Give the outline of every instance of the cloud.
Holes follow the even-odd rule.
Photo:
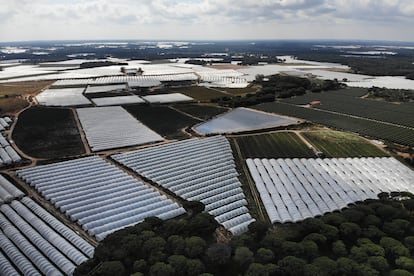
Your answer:
[[[310,27],[318,26],[321,38],[336,32],[328,31],[324,32],[323,27],[330,30],[336,26],[342,30],[348,26],[349,30],[359,24],[363,28],[370,29],[391,24],[404,38],[414,23],[414,2],[410,0],[151,0],[121,0],[117,1],[101,0],[73,0],[69,2],[64,0],[0,0],[1,9],[0,16],[0,40],[16,39],[21,40],[32,39],[37,35],[42,39],[51,39],[59,37],[75,38],[76,32],[81,39],[97,35],[105,35],[110,39],[126,33],[129,38],[145,38],[141,36],[150,34],[154,37],[184,37],[189,39],[198,32],[203,32],[213,38],[226,38],[231,30],[234,34],[232,38],[242,38],[244,30],[266,29],[268,32],[259,33],[266,38],[275,38],[271,31],[277,28],[278,34],[284,38],[288,38],[289,34],[281,28],[295,32],[295,36],[307,35]],[[370,31],[366,33],[368,39],[380,38]],[[408,38],[414,41],[414,33]],[[250,32],[245,36],[253,36]]]

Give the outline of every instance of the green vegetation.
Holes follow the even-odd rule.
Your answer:
[[[324,153],[326,157],[344,158],[347,157],[379,157],[388,156],[387,154],[375,146],[369,143],[356,135],[343,132],[333,131],[319,131],[315,132],[307,132],[301,133],[315,148]]]
[[[411,127],[414,127],[414,120],[411,119],[414,117],[414,103],[410,103],[410,102],[397,104],[384,101],[376,101],[360,97],[368,93],[368,89],[354,88],[350,88],[333,91],[328,91],[316,94],[314,93],[307,93],[301,96],[289,99],[284,99],[283,102],[297,105],[301,105],[309,103],[313,101],[319,101],[322,103],[315,108],[330,111],[365,118]]]
[[[406,102],[413,101],[414,99],[414,90],[390,89],[377,87],[373,87],[368,89],[370,98],[379,98],[392,102]],[[414,79],[414,74],[413,72],[413,78],[411,79]]]
[[[382,56],[382,58],[359,57],[341,56],[344,54],[337,49],[320,49],[317,51],[306,51],[302,53],[296,53],[295,55],[300,59],[322,62],[330,62],[343,64],[351,67],[354,72],[360,74],[364,74],[376,76],[406,76],[407,78],[414,79],[414,65],[412,62],[412,51],[398,49],[399,54],[394,56]]]
[[[13,133],[13,139],[18,147],[24,152],[32,157],[43,158],[57,158],[82,154],[84,153],[84,149],[72,110],[59,108],[33,107],[24,111],[20,115]]]
[[[331,112],[320,109],[306,108],[287,103],[277,102],[270,103],[265,103],[256,106],[253,108],[267,112],[271,112],[288,116],[300,118],[319,124],[324,125],[341,130],[350,131],[378,139],[382,139],[402,145],[414,146],[414,130],[404,127],[361,118],[357,118],[341,114]],[[410,117],[405,116],[404,118],[408,121]]]
[[[170,275],[280,275],[284,276],[305,275],[414,275],[414,198],[411,193],[380,193],[380,200],[367,200],[341,212],[327,214],[319,218],[309,218],[300,223],[282,225],[272,228],[261,222],[251,223],[249,232],[232,238],[229,242],[217,242],[213,234],[217,224],[209,214],[197,214],[192,217],[178,218],[166,221],[162,221],[156,218],[148,218],[144,222],[109,235],[96,249],[94,258],[78,267],[74,275]]]
[[[203,120],[207,120],[211,118],[220,114],[228,111],[228,109],[221,107],[209,105],[193,104],[178,104],[173,106],[174,108],[190,115],[194,116]]]
[[[236,137],[232,139],[239,145],[243,158],[311,158],[315,156],[312,150],[307,147],[304,143],[295,133],[289,132],[275,132],[277,133]]]
[[[124,107],[124,108],[140,121],[161,135],[170,139],[174,139],[187,138],[188,136],[180,130],[189,127],[201,122],[193,118],[185,115],[181,113],[166,106],[135,105],[129,105]]]
[[[327,80],[323,81],[317,80],[311,81],[310,79],[306,78],[282,75],[277,74],[269,77],[267,81],[264,81],[264,76],[259,74],[256,78],[256,83],[262,85],[262,89],[256,93],[249,93],[243,96],[239,96],[233,97],[227,96],[211,100],[223,106],[237,107],[254,105],[259,103],[272,102],[277,98],[287,98],[305,94],[306,91],[319,92],[327,90],[332,90],[342,88],[344,85],[336,81]]]

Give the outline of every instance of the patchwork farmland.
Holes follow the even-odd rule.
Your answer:
[[[343,240],[345,250],[352,256],[345,264],[355,263],[356,251],[365,249],[366,238],[378,242],[385,234],[396,239],[402,230],[409,239],[413,228],[409,227],[414,177],[413,171],[392,157],[396,150],[405,149],[409,155],[413,147],[412,103],[385,103],[360,98],[368,91],[364,89],[349,89],[302,95],[258,105],[252,108],[223,108],[213,99],[226,97],[236,99],[262,91],[261,83],[275,70],[304,77],[309,71],[306,64],[269,64],[257,66],[231,65],[231,69],[217,70],[221,65],[204,66],[186,63],[185,59],[157,61],[128,60],[118,59],[144,70],[113,65],[83,69],[71,65],[69,70],[59,69],[65,62],[49,62],[42,66],[60,65],[55,69],[41,71],[37,65],[26,65],[28,69],[42,74],[26,78],[62,78],[55,82],[30,83],[35,91],[25,93],[26,87],[16,90],[16,94],[31,108],[0,118],[0,162],[2,175],[0,179],[0,275],[85,275],[89,274],[134,275],[202,275],[205,271],[217,275],[249,275],[257,270],[272,275],[282,270],[285,253],[300,263],[291,267],[292,271],[305,266],[300,261],[308,260],[311,268],[327,260],[309,256],[315,252],[332,253],[336,267],[343,269],[343,257],[337,257],[319,227],[319,217],[356,214],[366,211],[366,203],[381,196],[380,204],[392,198],[401,210],[384,218],[387,222],[374,223],[379,230],[371,236],[366,224],[356,219],[350,222],[361,228],[361,238],[352,242],[342,221],[328,228],[336,238]],[[373,138],[394,142],[400,145],[370,141],[355,134],[332,130],[324,126],[350,131]],[[370,262],[373,257],[389,258],[386,247],[382,256],[370,256],[352,267],[353,271]],[[398,239],[408,250],[413,245],[404,238]],[[389,209],[376,206],[375,212],[388,214]],[[308,67],[325,68],[327,64],[312,63]],[[361,202],[361,210],[347,209]],[[332,69],[348,70],[347,66],[340,65]],[[319,101],[320,105],[307,105],[312,101]],[[274,100],[271,90],[267,100]],[[262,73],[252,85],[245,87]],[[297,238],[303,232],[306,238]],[[75,59],[68,62],[85,62]],[[11,75],[18,73],[7,69]]]

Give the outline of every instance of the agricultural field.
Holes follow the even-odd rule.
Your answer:
[[[360,97],[368,93],[367,89],[355,88],[333,91],[329,91],[318,93],[308,93],[304,95],[282,100],[284,102],[292,104],[305,104],[314,101],[321,101],[321,105],[314,108],[331,111],[380,121],[410,127],[414,127],[414,103],[410,102],[398,104],[384,101],[377,101]]]
[[[228,109],[222,107],[210,105],[192,104],[176,104],[178,105],[173,105],[174,108],[190,115],[198,118],[203,120],[207,120],[213,117],[228,111]]]
[[[21,113],[13,133],[13,139],[18,147],[24,152],[32,157],[41,158],[57,158],[67,156],[79,155],[85,152],[75,120],[73,113],[70,109],[63,109],[39,107],[33,107]]]
[[[334,131],[317,131],[313,132],[305,132],[301,134],[318,150],[324,153],[326,157],[344,158],[347,157],[380,157],[389,156],[385,152],[375,146],[364,140],[356,135],[342,132]]]
[[[276,132],[274,133],[266,134],[235,137],[232,138],[233,142],[237,143],[244,159],[251,158],[311,158],[315,156],[312,150],[308,148],[300,138],[294,132]]]
[[[185,115],[177,111],[172,109],[167,106],[159,106],[137,105],[124,106],[124,108],[136,118],[144,124],[156,132],[165,137],[171,139],[176,139],[187,138],[188,136],[181,131],[181,129],[192,126],[200,122],[193,118]]]
[[[20,97],[11,97],[3,98],[5,97],[1,98],[0,99],[0,115],[7,114],[11,114],[16,113],[25,108],[30,104],[24,99]]]
[[[52,81],[30,81],[26,82],[16,82],[4,83],[0,83],[0,95],[6,95],[10,96],[19,95],[30,94],[38,92],[47,86],[52,84],[54,82]]]
[[[414,129],[406,127],[402,127],[386,123],[361,118],[357,118],[346,115],[333,113],[328,111],[301,107],[295,105],[279,102],[273,102],[256,105],[253,108],[268,112],[300,118],[319,124],[342,130],[354,132],[363,135],[392,142],[403,145],[414,146]]]
[[[192,87],[178,88],[171,88],[170,91],[172,93],[181,93],[193,98],[197,101],[205,102],[209,102],[212,99],[226,96],[227,94],[219,92],[218,90],[214,89],[210,89],[205,87],[197,86],[190,86]]]
[[[256,93],[258,91],[258,87],[249,87],[245,88],[217,88],[220,90],[225,91],[225,92],[236,96],[237,95],[242,95],[250,93]]]

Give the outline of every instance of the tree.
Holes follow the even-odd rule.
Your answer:
[[[258,262],[263,264],[270,263],[272,262],[275,256],[272,250],[264,248],[259,248],[256,253],[256,259]]]
[[[228,245],[221,243],[215,243],[210,246],[207,250],[207,255],[209,259],[213,264],[218,265],[223,265],[227,263],[230,259],[231,255],[231,249]]]
[[[266,268],[263,264],[257,263],[252,263],[247,270],[246,274],[244,275],[249,276],[268,276],[269,274],[268,270]]]
[[[346,210],[342,212],[342,215],[350,222],[358,224],[362,221],[365,216],[365,214],[364,213],[353,208],[349,208],[351,209],[346,209]]]
[[[295,242],[289,241],[284,241],[286,242],[283,242],[281,247],[281,251],[284,255],[285,256],[289,256],[287,255],[299,257],[303,256],[304,249],[303,248],[302,244]]]
[[[336,268],[337,265],[335,261],[325,256],[321,256],[323,257],[316,258],[312,263],[314,265],[321,271],[322,275],[331,275],[335,272]]]
[[[361,234],[362,236],[370,239],[376,241],[378,241],[383,237],[387,235],[383,232],[377,227],[373,225],[370,226],[368,226],[368,228],[363,229]]]
[[[349,257],[358,262],[361,263],[365,262],[368,258],[368,254],[364,250],[357,246],[353,246],[350,251],[350,253]]]
[[[136,260],[133,264],[133,271],[136,272],[145,272],[147,268],[147,262],[143,259],[139,259],[141,260]]]
[[[303,275],[306,276],[321,276],[323,275],[317,266],[316,266],[312,264],[306,264],[304,267]]]
[[[326,244],[327,240],[327,239],[324,235],[317,233],[312,233],[308,235],[302,240],[306,241],[307,240],[314,241],[318,246],[322,247]]]
[[[361,229],[357,224],[350,222],[344,222],[346,223],[342,223],[339,228],[341,237],[345,242],[352,242],[359,238],[361,234]]]
[[[210,215],[207,213],[201,213],[196,215],[188,222],[186,230],[188,234],[204,237],[210,236],[215,230],[218,226],[218,224],[214,217]]]
[[[176,255],[180,255],[185,253],[185,242],[184,238],[178,235],[173,235],[169,237],[167,241],[168,242],[167,245],[169,252]]]
[[[303,255],[306,259],[310,261],[319,256],[319,253],[318,246],[314,241],[308,240],[306,241],[302,241],[301,243],[304,251],[304,255]]]
[[[411,253],[414,253],[414,236],[408,236],[404,238],[404,245],[409,249]]]
[[[199,257],[203,254],[206,247],[206,242],[201,238],[196,236],[192,236],[192,237],[186,239],[185,242],[186,247],[185,248],[185,252],[187,256],[191,258],[195,258]]]
[[[166,242],[162,237],[153,237],[144,242],[142,248],[143,252],[149,253],[149,254],[156,251],[163,251],[167,243]]]
[[[400,269],[394,269],[396,270],[392,270],[389,275],[392,276],[413,276],[414,274],[413,274],[406,270]]]
[[[185,275],[185,274],[187,270],[187,263],[188,259],[185,256],[181,255],[172,255],[168,257],[168,262],[174,270],[176,275]]]
[[[403,246],[401,242],[397,240],[390,237],[384,237],[380,239],[380,244],[385,250],[385,251],[387,258],[394,260],[395,259],[402,256],[409,256],[409,250],[404,246]]]
[[[119,261],[106,261],[101,264],[96,271],[96,274],[99,275],[105,276],[122,275],[126,275],[126,273],[124,265]]]
[[[303,275],[303,271],[305,264],[306,266],[306,261],[300,258],[294,257],[296,256],[287,256],[278,262],[278,265],[283,272],[287,275],[296,276]]]
[[[339,227],[339,225],[345,222],[346,222],[345,218],[339,214],[335,213],[331,213],[322,217],[322,220],[327,224],[333,225],[334,226]]]
[[[372,256],[368,258],[368,264],[373,268],[378,271],[382,273],[384,273],[389,270],[389,266],[388,262],[384,257],[380,256]]]
[[[204,272],[205,271],[205,267],[203,263],[198,259],[191,259],[187,261],[187,275],[198,275]]]
[[[370,215],[372,214],[368,215],[363,219],[363,221],[362,225],[365,227],[374,226],[379,227],[383,224],[382,223],[381,219],[374,215]]]
[[[251,233],[255,236],[256,240],[262,240],[262,239],[266,233],[269,227],[269,225],[263,222],[259,221],[252,222],[254,223],[249,224],[248,228],[250,232]]]
[[[253,260],[253,253],[249,248],[245,247],[238,247],[237,249],[236,247],[235,253],[233,258],[235,262],[242,266],[246,264],[250,264]]]
[[[174,275],[174,270],[172,266],[163,262],[158,262],[151,266],[149,275],[154,276],[170,276]],[[118,275],[116,274],[111,274],[114,275]]]
[[[321,234],[326,237],[327,240],[329,241],[333,241],[338,239],[338,235],[339,231],[337,227],[331,225],[325,224],[323,224],[320,228],[320,234]]]
[[[324,222],[317,218],[307,218],[300,224],[305,233],[306,234],[315,232],[319,232],[320,229],[324,223]]]
[[[336,262],[337,265],[336,272],[339,275],[350,275],[355,274],[358,268],[358,263],[351,259],[343,257],[340,257]]]
[[[188,211],[190,211],[191,215],[194,215],[199,214],[203,212],[205,208],[205,206],[202,202],[196,201],[186,201],[185,203],[184,201],[183,207]]]
[[[273,276],[280,275],[280,270],[279,266],[276,266],[278,265],[271,263],[269,263],[265,265],[265,267],[266,269],[269,274],[269,276]]]
[[[402,256],[398,258],[397,258],[395,262],[395,263],[399,268],[404,269],[413,273],[414,271],[414,260],[412,258],[404,257],[406,256]]]
[[[336,257],[344,257],[348,255],[347,249],[345,245],[342,240],[336,240],[332,245],[332,251]]]

